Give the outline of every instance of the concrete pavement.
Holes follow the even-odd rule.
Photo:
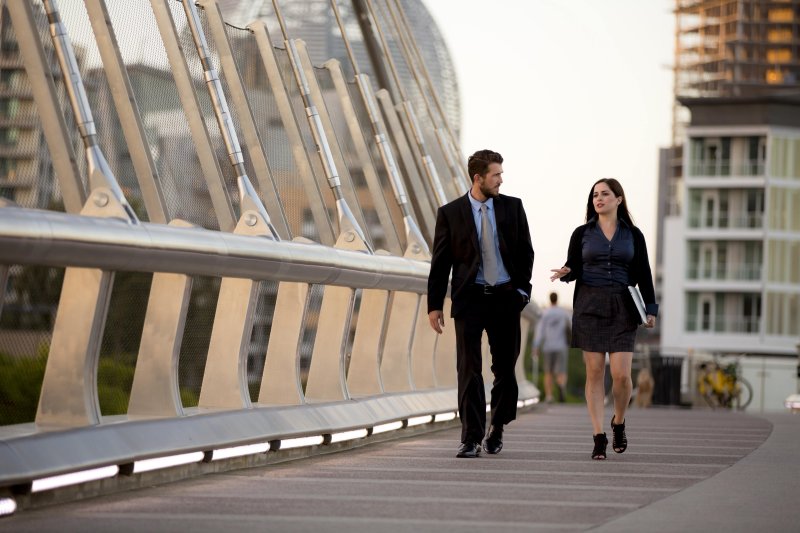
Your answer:
[[[354,450],[259,468],[209,475],[196,479],[74,503],[28,510],[0,521],[0,531],[191,531],[195,533],[218,531],[354,532],[585,531],[798,531],[800,512],[790,505],[800,491],[797,456],[800,418],[789,415],[758,417],[739,413],[668,409],[631,410],[628,416],[629,449],[622,455],[610,450],[607,462],[590,461],[591,432],[584,406],[559,406],[523,415],[506,430],[505,448],[499,455],[470,459],[455,459],[459,430],[453,429],[367,446]]]

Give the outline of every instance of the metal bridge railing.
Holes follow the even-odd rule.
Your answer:
[[[315,72],[303,43],[285,34],[284,48],[273,48],[263,21],[235,30],[225,26],[215,1],[132,0],[123,6],[101,0],[63,1],[70,14],[65,17],[54,0],[5,2],[2,35],[16,42],[40,121],[27,124],[46,140],[48,149],[26,150],[37,169],[34,202],[0,201],[0,360],[44,360],[41,378],[14,383],[28,397],[39,397],[29,417],[0,426],[0,500],[98,477],[119,479],[165,464],[199,465],[239,455],[254,456],[299,445],[326,446],[416,424],[434,424],[457,417],[454,328],[439,337],[428,326],[425,297],[433,207],[454,184],[420,183],[455,173],[456,168],[433,168],[434,163],[458,161],[453,142],[432,143],[420,152],[421,133],[406,100],[400,108],[385,89],[375,91],[365,73],[347,81],[334,62]],[[147,64],[126,58],[132,17],[153,47]],[[7,328],[44,340],[34,349],[4,347]],[[538,390],[525,379],[521,357],[517,367],[521,406],[537,402]],[[523,340],[537,317],[535,308],[523,315]],[[70,31],[83,27],[79,46],[73,47]],[[107,399],[111,386],[122,399],[112,405]],[[102,66],[86,67],[93,53]],[[23,409],[9,401],[0,411]],[[398,3],[384,7],[389,14],[400,8]],[[487,356],[483,376],[491,377]],[[102,110],[96,124],[93,106]],[[385,242],[391,253],[374,245]]]

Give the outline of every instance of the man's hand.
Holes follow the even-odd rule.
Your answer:
[[[444,326],[444,319],[442,310],[434,310],[429,313],[429,321],[432,328],[435,331],[439,334],[442,334],[442,329]]]

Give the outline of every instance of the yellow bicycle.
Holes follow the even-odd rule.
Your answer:
[[[739,375],[739,365],[736,361],[722,366],[717,359],[711,362],[701,363],[698,368],[697,387],[699,393],[712,408],[718,407],[741,410],[745,409],[752,400],[752,387],[750,383]]]

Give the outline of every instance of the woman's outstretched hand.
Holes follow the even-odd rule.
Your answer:
[[[559,269],[551,269],[551,272],[553,272],[553,274],[549,280],[554,281],[570,273],[571,269],[566,266],[564,266]]]

